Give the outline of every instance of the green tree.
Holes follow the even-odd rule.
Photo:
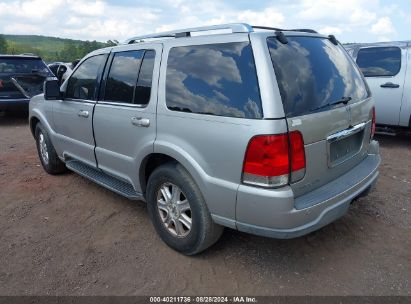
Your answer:
[[[105,43],[107,47],[115,46],[119,44],[120,43],[116,40],[107,40],[107,42]]]
[[[0,54],[2,54],[3,52],[3,54],[7,53],[7,49],[8,47],[6,39],[0,34]]]

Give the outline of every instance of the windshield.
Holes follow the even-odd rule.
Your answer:
[[[344,49],[340,45],[336,46],[329,40],[325,38],[296,36],[287,36],[288,44],[283,44],[274,37],[270,37],[267,41],[270,53],[285,111],[287,117],[299,116],[315,112],[327,110],[332,105],[344,101],[357,102],[368,97],[369,93],[361,73]]]
[[[29,74],[36,73],[48,75],[50,72],[46,65],[41,59],[33,58],[0,58],[0,73],[9,74]]]

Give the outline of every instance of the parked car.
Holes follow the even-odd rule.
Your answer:
[[[33,96],[43,92],[43,83],[47,77],[51,76],[51,72],[39,56],[31,55],[0,55],[0,111],[21,112],[28,112],[29,99]]]
[[[411,73],[407,73],[407,68],[411,68],[411,42],[383,42],[379,43],[373,43],[351,44],[345,46],[347,50],[353,57],[363,73],[372,92],[375,101],[376,113],[376,121],[377,125],[395,131],[399,129],[405,129],[410,130],[411,126]]]
[[[277,238],[297,237],[318,229],[344,215],[352,201],[367,192],[377,179],[380,160],[378,143],[374,139],[374,104],[360,71],[343,48],[333,36],[327,37],[310,30],[284,30],[254,27],[246,24],[229,24],[162,33],[132,38],[124,45],[97,50],[86,56],[59,89],[56,80],[46,81],[44,94],[32,98],[30,104],[30,127],[37,144],[40,160],[46,172],[56,175],[67,168],[113,191],[131,199],[147,201],[151,219],[159,235],[169,246],[187,255],[195,254],[214,244],[221,234],[223,226],[254,234]],[[203,35],[191,36],[192,32],[203,32]],[[216,30],[232,31],[223,34]]]

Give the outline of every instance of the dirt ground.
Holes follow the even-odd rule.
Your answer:
[[[370,195],[355,202],[346,216],[321,230],[304,237],[290,240],[277,240],[254,236],[227,229],[218,243],[203,254],[193,257],[185,257],[168,248],[157,236],[150,222],[145,203],[130,201],[100,187],[73,173],[56,176],[47,175],[40,166],[34,142],[25,119],[0,117],[0,295],[233,295],[237,294],[248,295],[411,295],[411,137],[376,137],[380,142],[383,161],[377,186]]]

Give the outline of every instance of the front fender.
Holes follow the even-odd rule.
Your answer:
[[[59,157],[61,154],[58,148],[56,136],[57,134],[54,129],[53,119],[52,112],[52,106],[51,102],[57,102],[55,101],[48,101],[44,100],[43,93],[30,99],[29,108],[29,124],[31,132],[34,138],[35,132],[35,125],[40,122],[46,130],[55,149]]]

